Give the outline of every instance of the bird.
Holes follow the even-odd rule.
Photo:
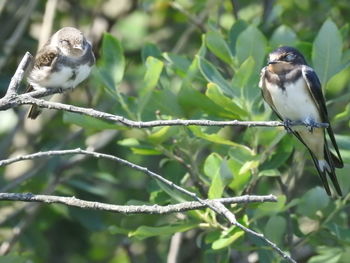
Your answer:
[[[37,90],[55,88],[62,91],[66,89],[73,89],[89,76],[91,70],[95,62],[95,57],[93,52],[91,43],[87,40],[81,31],[73,27],[63,27],[51,36],[49,40],[42,46],[35,57],[32,69],[29,73],[27,79],[28,84],[27,92]],[[41,112],[38,106],[32,105],[28,113],[28,118],[32,119],[36,119]]]
[[[305,58],[297,49],[287,46],[282,46],[271,52],[268,56],[268,63],[261,71],[259,86],[261,90],[263,98],[281,120],[284,122],[287,132],[292,133],[308,150],[322,182],[325,190],[330,197],[331,191],[328,183],[327,176],[329,176],[338,195],[342,197],[342,192],[335,173],[335,168],[342,168],[344,165],[329,119],[320,81],[314,69],[307,65]],[[315,123],[327,123],[328,127],[324,129],[315,127]],[[327,133],[331,142],[336,154],[331,151],[326,138]],[[298,122],[302,122],[306,126],[289,126],[293,121]]]

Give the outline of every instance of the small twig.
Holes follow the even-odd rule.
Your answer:
[[[182,212],[206,208],[206,205],[193,201],[163,206],[157,205],[116,205],[98,202],[88,201],[72,197],[67,197],[48,195],[36,195],[29,193],[0,193],[0,200],[5,201],[15,201],[34,202],[49,203],[47,204],[55,203],[64,204],[69,206],[82,208],[85,209],[101,210],[111,212],[125,214],[165,214]],[[237,197],[225,198],[210,200],[205,200],[206,202],[211,203],[219,202],[224,204],[243,203],[266,202],[276,202],[277,198],[272,195],[262,196],[246,195]]]
[[[29,52],[26,52],[20,63],[17,68],[15,73],[11,79],[9,86],[7,91],[5,97],[10,96],[15,96],[17,92],[16,92],[22,80],[27,69],[31,62],[33,57],[32,56]]]

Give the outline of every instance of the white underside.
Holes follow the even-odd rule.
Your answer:
[[[312,120],[316,122],[321,122],[321,118],[317,107],[310,93],[306,83],[302,76],[295,82],[286,84],[284,90],[276,85],[265,82],[266,87],[270,94],[276,110],[284,120],[288,119],[292,121],[305,121]],[[322,170],[329,169],[329,165],[324,159],[324,133],[323,129],[315,128],[312,133],[308,129],[306,126],[293,126],[291,130],[297,131],[307,146],[315,155],[319,161],[319,164]]]
[[[317,108],[311,96],[304,80],[301,76],[296,82],[286,84],[284,90],[277,86],[277,85],[266,83],[266,87],[269,91],[272,98],[273,103],[280,116],[284,119],[288,119],[294,121],[302,121],[313,120],[317,122],[322,122]],[[295,127],[295,129],[303,129],[303,127]]]
[[[72,79],[73,72],[71,68],[67,67],[62,67],[60,71],[54,72],[50,72],[51,68],[49,67],[34,68],[31,73],[28,79],[30,84],[32,85],[34,89],[47,88],[60,88],[65,89],[70,88],[74,88],[84,80],[90,75],[91,67],[87,64],[85,64],[80,66],[75,69],[76,77]]]

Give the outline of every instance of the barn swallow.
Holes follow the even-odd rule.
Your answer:
[[[39,51],[35,58],[34,65],[27,79],[29,84],[27,91],[36,90],[47,88],[71,89],[76,87],[80,83],[87,78],[95,61],[94,55],[92,51],[92,46],[86,39],[81,31],[72,27],[64,27],[55,33]],[[34,119],[39,115],[41,111],[36,105],[33,105],[28,114],[28,118]]]
[[[268,65],[262,69],[259,86],[262,90],[262,94],[264,99],[281,120],[284,121],[287,131],[292,133],[305,145],[309,152],[326,191],[330,197],[331,193],[327,178],[327,174],[331,180],[338,195],[342,196],[342,192],[336,177],[335,168],[343,168],[343,162],[329,120],[325,100],[323,96],[321,84],[316,73],[312,68],[308,66],[304,57],[297,49],[290,47],[284,46],[278,48],[268,55]],[[331,143],[336,153],[336,155],[330,151],[326,138],[326,133],[328,134]],[[306,126],[287,126],[292,121],[301,121]],[[329,123],[328,128],[315,128],[315,123]]]

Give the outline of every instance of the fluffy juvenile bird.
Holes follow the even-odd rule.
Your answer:
[[[72,27],[64,27],[55,33],[48,41],[38,52],[35,58],[34,65],[27,79],[29,86],[28,91],[34,90],[54,88],[65,89],[73,89],[84,80],[87,78],[90,73],[91,69],[95,62],[95,58],[93,53],[91,44],[86,39],[81,31]],[[28,114],[28,118],[34,119],[39,115],[41,111],[37,106],[33,105]]]
[[[259,85],[262,90],[263,97],[280,119],[284,121],[288,131],[292,132],[307,148],[310,153],[325,189],[328,195],[332,195],[327,180],[327,174],[332,181],[336,191],[341,196],[342,192],[336,177],[335,168],[343,168],[343,162],[329,120],[326,106],[322,91],[321,84],[316,73],[312,68],[308,66],[302,54],[296,49],[291,47],[283,46],[269,54],[268,65],[261,70],[261,77]],[[308,127],[287,127],[291,121],[302,121]],[[326,131],[337,154],[335,156],[330,150],[326,138]],[[316,122],[329,124],[327,129],[313,127]]]

